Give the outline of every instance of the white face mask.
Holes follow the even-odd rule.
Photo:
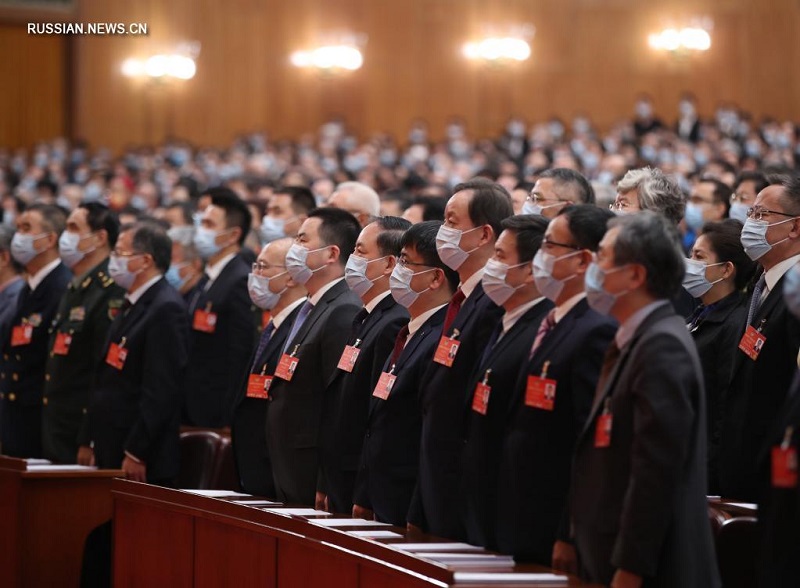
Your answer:
[[[525,285],[524,283],[516,287],[508,284],[506,280],[509,269],[523,266],[530,262],[525,262],[511,266],[493,259],[489,259],[484,268],[484,272],[482,278],[482,286],[485,293],[496,305],[501,306],[514,294],[514,292]]]
[[[289,249],[286,255],[285,262],[286,268],[293,280],[297,283],[302,285],[306,284],[313,274],[323,268],[324,265],[312,270],[307,263],[307,258],[309,254],[326,249],[327,247],[321,247],[313,250],[309,250],[298,243],[294,243]]]
[[[527,199],[523,205],[522,214],[530,214],[541,215],[543,210],[566,204],[566,202],[558,202],[549,205],[543,206],[537,203],[534,203],[531,199]]]
[[[117,256],[112,254],[109,260],[109,273],[112,279],[124,289],[129,292],[138,275],[142,270],[134,272],[129,271],[129,263],[132,259],[143,256],[138,254],[127,257]]]
[[[624,269],[627,265],[620,266],[607,271],[602,269],[593,261],[587,269],[585,280],[585,290],[587,297],[587,302],[592,309],[602,315],[609,315],[618,298],[628,293],[627,290],[617,293],[611,293],[604,288],[604,282],[606,275]]]
[[[271,290],[269,285],[272,280],[285,274],[287,272],[283,272],[272,277],[261,276],[251,273],[248,276],[248,292],[254,305],[263,310],[270,310],[277,304],[281,296],[289,287],[285,287],[280,292],[276,293]]]
[[[285,219],[276,218],[265,215],[262,219],[260,230],[260,235],[263,243],[265,244],[287,236],[285,232]]]
[[[729,214],[730,218],[738,220],[744,224],[747,220],[747,213],[749,206],[743,203],[739,202],[734,202],[730,208]]]
[[[91,232],[82,235],[64,230],[59,239],[59,254],[64,263],[71,269],[80,262],[88,254],[97,249],[93,247],[85,251],[79,250],[79,245],[82,240],[93,235]]]
[[[24,234],[17,232],[13,235],[10,248],[13,258],[22,265],[26,265],[42,252],[35,248],[35,241],[49,234],[45,232],[36,235]]]
[[[416,301],[419,296],[430,288],[417,292],[413,290],[410,284],[414,276],[436,270],[433,268],[414,273],[410,268],[397,264],[394,269],[390,277],[390,290],[393,297],[397,303],[406,308],[409,308]]]
[[[349,256],[345,269],[345,279],[348,286],[356,295],[362,296],[368,292],[374,283],[384,275],[382,274],[373,280],[371,280],[366,276],[367,267],[370,263],[386,259],[387,255],[373,260],[368,260],[365,258],[354,255]]]
[[[775,246],[789,239],[789,236],[774,243],[768,243],[766,235],[769,227],[780,225],[795,220],[796,217],[769,224],[767,221],[748,218],[744,224],[740,238],[740,241],[747,255],[754,261],[758,260]]]
[[[193,244],[193,239],[195,230],[193,226],[177,226],[170,228],[167,232],[167,234],[173,242],[179,243],[185,246]]]
[[[695,298],[700,298],[705,294],[717,283],[725,278],[721,278],[710,283],[706,277],[706,268],[725,264],[727,262],[721,262],[713,264],[705,264],[704,262],[687,258],[685,261],[685,274],[683,280],[683,287]]]
[[[208,260],[222,250],[223,246],[216,243],[216,237],[228,231],[217,232],[202,226],[198,226],[194,234],[193,241],[198,253],[203,260]]]
[[[549,254],[540,249],[537,253],[533,260],[533,272],[536,285],[542,295],[554,302],[557,300],[566,282],[576,276],[574,274],[564,279],[558,279],[553,277],[552,273],[556,262],[562,259],[581,253],[581,250],[577,250],[558,257]]]
[[[439,227],[436,239],[436,247],[442,262],[455,271],[466,261],[470,254],[479,248],[477,247],[467,252],[460,247],[460,242],[463,235],[483,228],[477,227],[464,231],[443,225]]]

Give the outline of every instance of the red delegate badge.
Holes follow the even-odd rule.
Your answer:
[[[433,358],[434,362],[438,363],[447,367],[451,367],[456,357],[460,344],[455,338],[458,334],[456,330],[453,337],[442,336]]]
[[[268,399],[269,395],[269,391],[272,381],[272,376],[257,374],[250,374],[248,381],[246,396],[249,398]]]
[[[217,314],[212,312],[209,309],[205,310],[196,309],[194,314],[193,323],[193,329],[205,333],[214,333],[216,328],[217,320]]]
[[[766,341],[766,338],[760,331],[755,329],[752,325],[748,325],[739,343],[739,349],[747,355],[751,359],[756,361]]]
[[[126,361],[128,350],[121,345],[115,343],[111,343],[106,358],[106,363],[118,370],[122,370]]]
[[[389,397],[396,378],[397,377],[390,372],[382,372],[373,392],[373,396],[385,400]]]
[[[53,353],[56,355],[64,356],[68,355],[70,346],[72,341],[72,335],[67,333],[61,332],[56,333],[56,339],[54,343],[53,349]]]
[[[13,347],[23,346],[31,343],[33,331],[33,326],[29,324],[24,324],[22,325],[14,326],[12,330],[11,345]]]

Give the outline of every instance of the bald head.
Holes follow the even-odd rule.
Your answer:
[[[345,182],[338,185],[328,201],[329,207],[339,208],[348,211],[356,217],[362,227],[367,226],[372,218],[380,215],[380,199],[377,193],[372,188],[365,184],[358,182]]]

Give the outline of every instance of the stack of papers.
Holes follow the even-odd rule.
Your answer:
[[[372,520],[368,520],[356,518],[355,519],[349,518],[339,518],[335,519],[314,520],[313,523],[328,527],[360,527],[364,526],[381,527],[389,527],[392,525]]]
[[[567,576],[548,573],[486,573],[464,572],[454,572],[454,581],[457,583],[479,583],[484,584],[488,583],[507,584],[525,583],[558,584],[567,584],[568,580]]]
[[[310,508],[265,508],[264,510],[277,514],[300,516],[331,516],[331,514],[327,512]]]
[[[376,530],[359,530],[349,531],[350,534],[358,537],[365,538],[372,538],[376,539],[381,538],[401,538],[404,536],[393,531],[374,529]],[[387,544],[390,545],[396,545],[394,544]]]
[[[413,552],[460,552],[469,551],[484,552],[483,548],[465,543],[398,543],[390,545],[397,549]]]
[[[468,567],[492,567],[513,568],[514,564],[513,557],[509,556],[478,553],[454,553],[432,552],[420,553],[420,557],[431,560],[451,566]]]
[[[182,491],[202,496],[209,497],[219,498],[223,497],[246,496],[253,496],[248,494],[247,494],[229,490],[215,490],[193,489],[180,489]]]

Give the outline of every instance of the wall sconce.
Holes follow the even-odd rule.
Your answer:
[[[147,77],[152,79],[173,78],[187,80],[193,78],[196,72],[196,65],[194,59],[183,55],[171,54],[158,54],[143,60],[131,58],[124,61],[121,70],[126,77]]]
[[[478,41],[465,43],[462,50],[465,57],[471,60],[480,60],[492,63],[499,63],[513,61],[521,62],[527,60],[531,54],[531,48],[528,41],[534,37],[535,28],[529,24],[504,27],[490,27],[484,30],[484,38]]]
[[[360,50],[354,46],[343,45],[322,46],[312,50],[294,52],[289,59],[295,67],[306,68],[314,68],[325,71],[345,70],[352,71],[358,70],[363,64],[363,56]]]
[[[648,42],[651,48],[661,51],[668,51],[672,53],[684,53],[707,51],[711,45],[711,38],[708,30],[704,27],[685,27],[680,29],[674,28],[666,28],[659,32],[649,35]]]

